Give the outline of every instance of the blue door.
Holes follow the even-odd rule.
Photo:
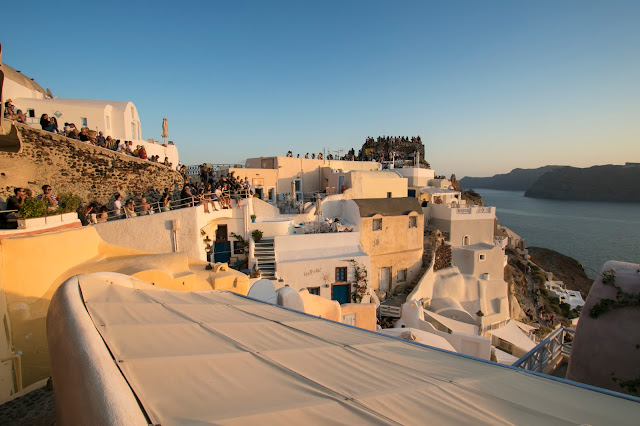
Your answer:
[[[332,300],[337,300],[340,304],[351,303],[350,290],[350,284],[333,284],[332,287]]]
[[[231,255],[231,245],[229,241],[224,242],[216,242],[214,245],[214,262],[219,262],[228,263],[230,259]]]

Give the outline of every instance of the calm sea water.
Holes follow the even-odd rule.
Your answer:
[[[508,227],[525,239],[527,246],[536,246],[548,248],[560,252],[577,260],[584,265],[588,275],[593,278],[607,260],[616,260],[640,263],[640,203],[620,203],[547,200],[524,197],[524,192],[483,189],[476,189],[486,205],[496,207],[499,224]]]

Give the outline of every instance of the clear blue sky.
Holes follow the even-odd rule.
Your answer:
[[[478,176],[490,175],[515,168],[557,164],[584,166],[640,160],[640,1],[398,1],[235,1],[147,2],[14,2],[2,6],[0,33],[4,61],[62,97],[134,101],[140,112],[144,138],[160,139],[162,117],[168,117],[170,138],[176,142],[183,163],[242,162],[248,157],[338,149],[359,148],[368,135],[422,135],[429,162],[437,173]]]

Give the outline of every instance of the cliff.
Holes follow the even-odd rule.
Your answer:
[[[16,124],[22,139],[21,148],[18,153],[10,153],[0,152],[0,185],[5,199],[12,195],[15,187],[29,188],[36,194],[42,193],[41,187],[45,184],[52,185],[54,193],[72,192],[85,201],[97,201],[105,205],[112,200],[115,193],[120,191],[124,198],[146,196],[150,202],[157,201],[165,187],[177,192],[181,189],[183,178],[179,173],[165,166],[111,151],[82,142],[32,128],[28,126]]]
[[[537,181],[539,177],[550,171],[564,167],[560,166],[550,165],[534,169],[523,169],[517,168],[506,174],[498,174],[491,177],[465,177],[460,180],[460,184],[462,188],[479,188],[503,190],[525,191],[530,188],[533,183]]]
[[[568,200],[595,201],[640,202],[640,166],[630,164],[625,166],[615,165],[594,166],[589,168],[566,167],[550,171],[541,176],[525,193],[525,197]]]
[[[585,300],[594,281],[588,277],[585,272],[582,265],[576,260],[563,254],[549,249],[538,247],[527,247],[528,251],[532,261],[546,271],[551,272],[566,285],[567,289],[578,290]]]

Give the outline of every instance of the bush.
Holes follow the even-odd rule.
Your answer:
[[[19,209],[19,213],[21,217],[25,219],[32,218],[42,217],[47,215],[49,211],[47,203],[45,201],[34,198],[26,198]]]
[[[261,239],[263,235],[263,233],[261,230],[257,229],[256,229],[252,231],[252,236],[255,242],[259,242]]]
[[[59,197],[59,206],[56,212],[59,214],[71,212],[75,212],[79,207],[82,200],[78,196],[71,193],[62,193]]]

